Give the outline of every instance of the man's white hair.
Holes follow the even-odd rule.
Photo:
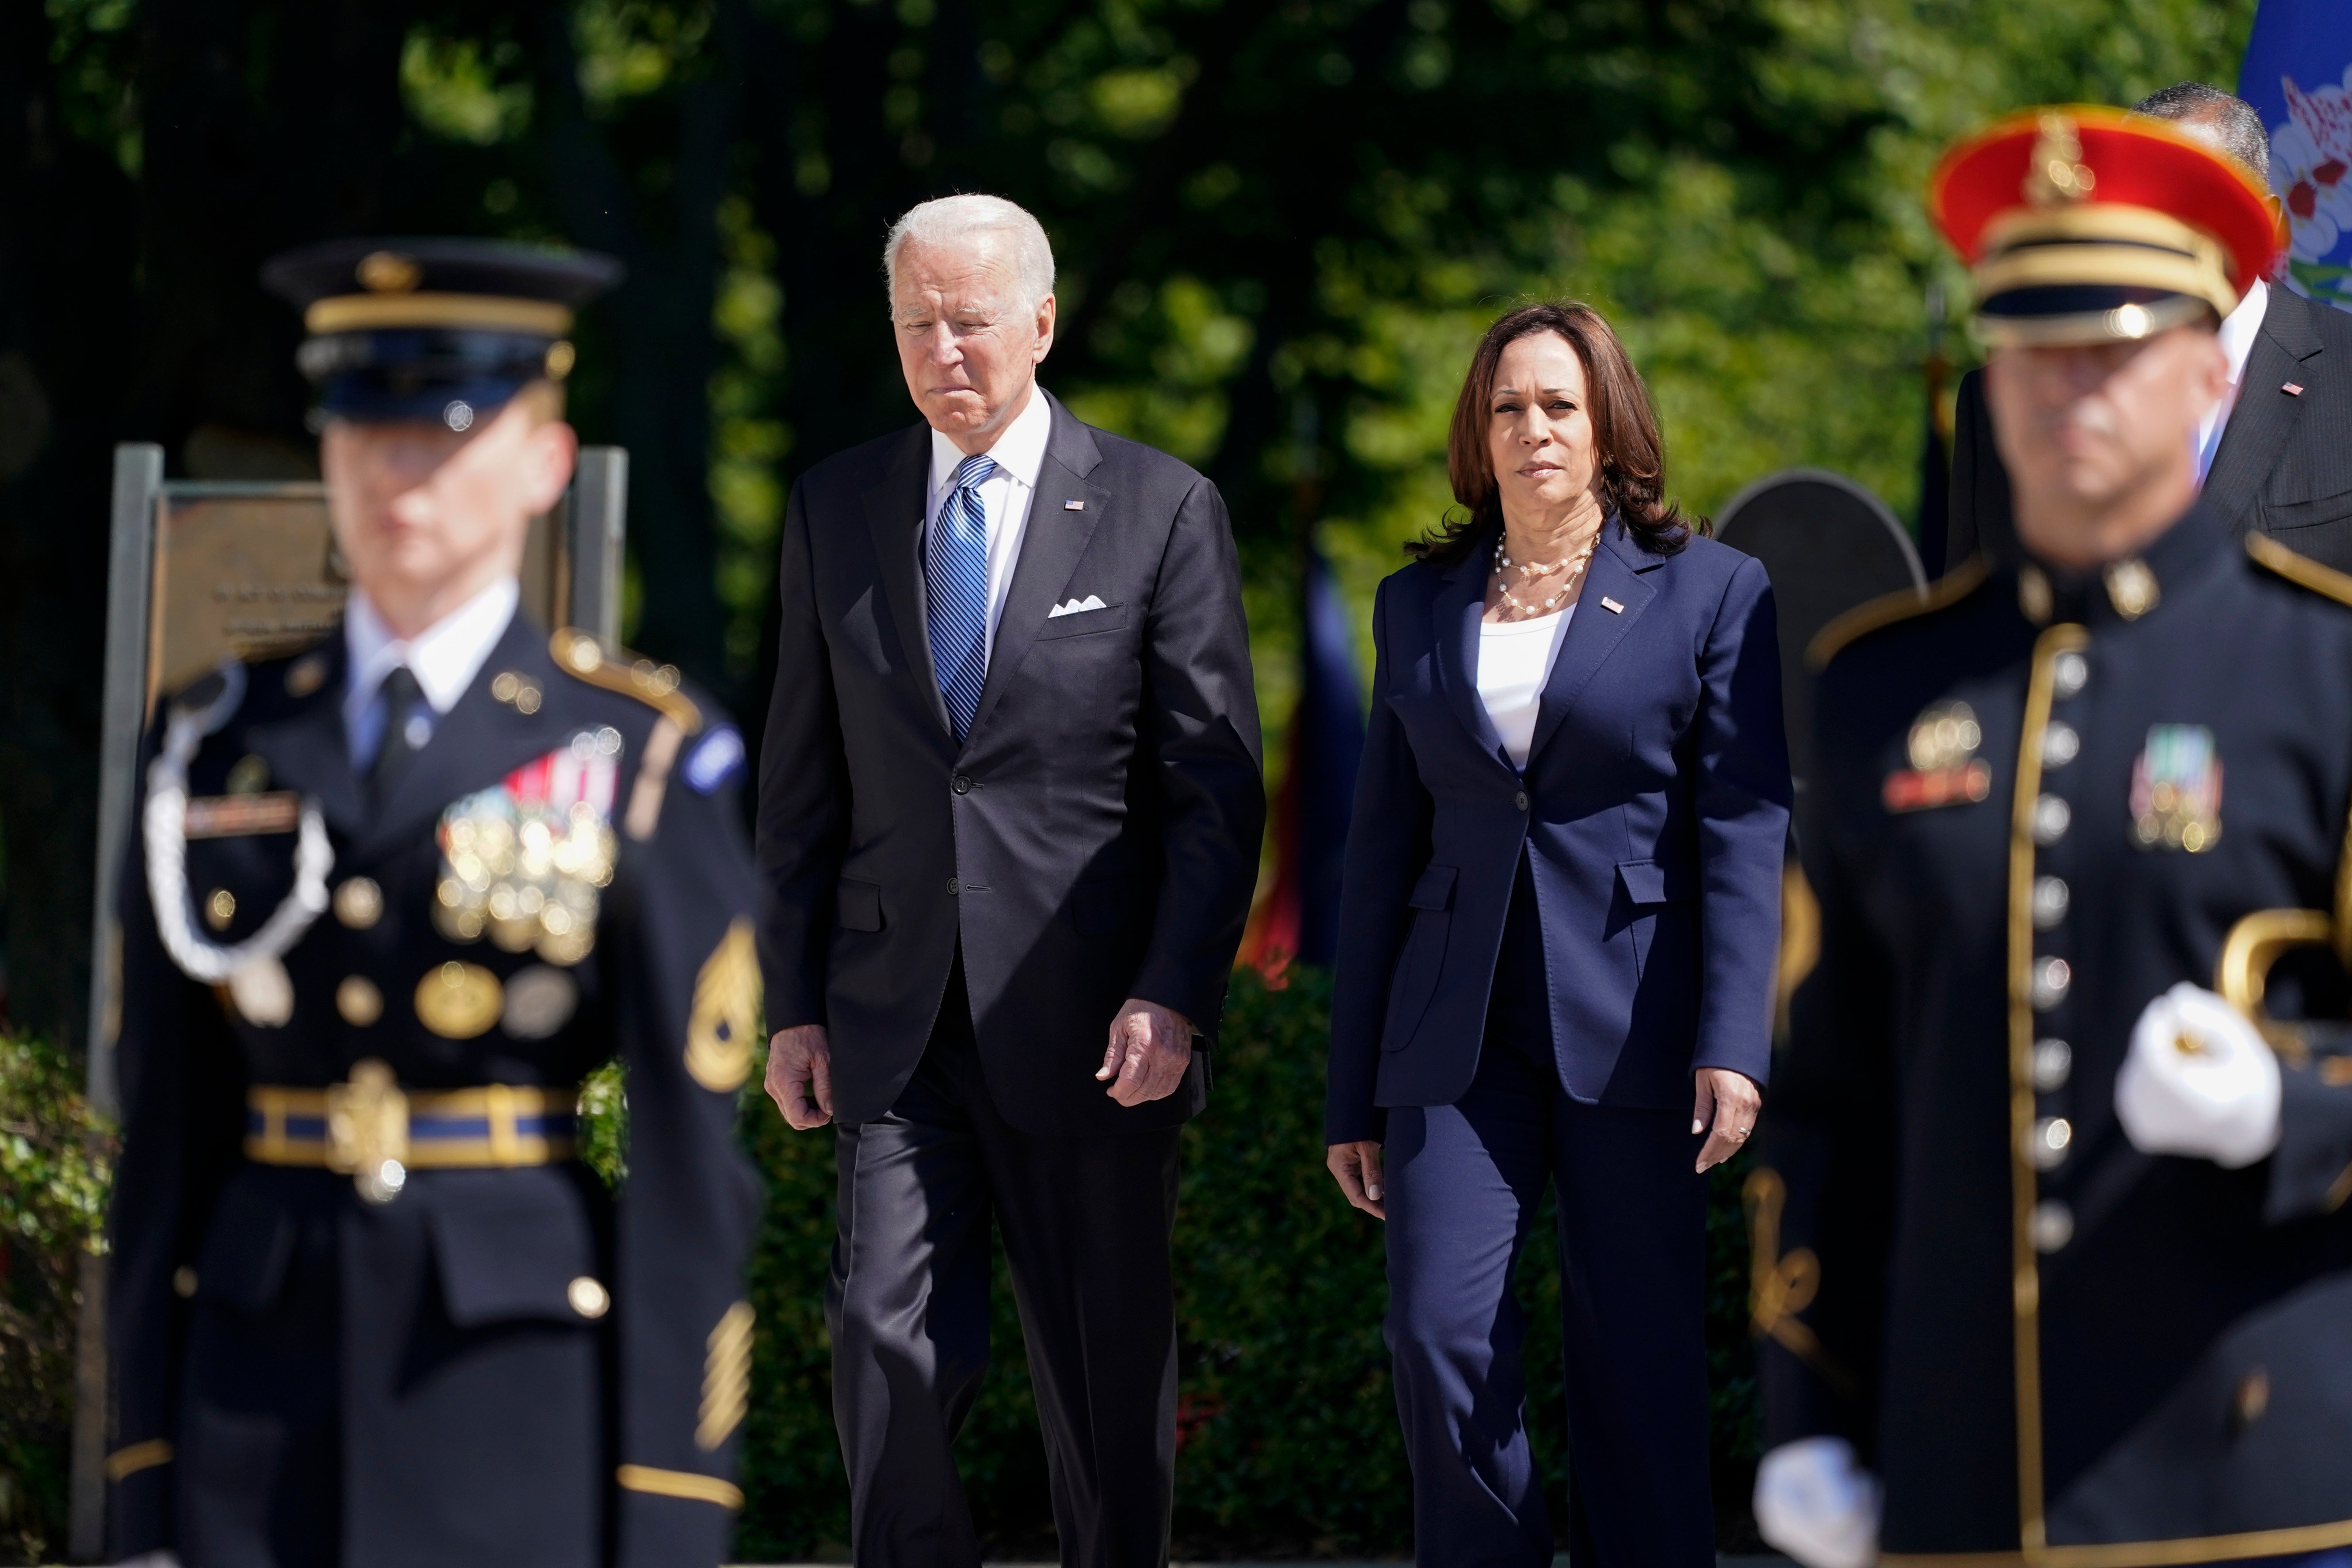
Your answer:
[[[1010,249],[1015,285],[1024,309],[1036,310],[1055,289],[1055,268],[1050,242],[1041,224],[1030,212],[1010,200],[988,195],[956,195],[919,204],[898,219],[887,236],[883,258],[886,280],[894,306],[898,258],[904,245],[911,240],[932,246],[954,247],[982,234],[999,236]]]

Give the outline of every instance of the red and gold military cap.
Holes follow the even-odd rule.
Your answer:
[[[1995,346],[2095,342],[2142,338],[2187,322],[2226,316],[2248,288],[2270,270],[2278,243],[2277,226],[2260,188],[2229,159],[2158,120],[2105,108],[2068,105],[2031,110],[2002,121],[1950,149],[1930,179],[1929,210],[1940,230],[1971,268],[1979,335]]]

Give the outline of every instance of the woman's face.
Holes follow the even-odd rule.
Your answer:
[[[1488,447],[1491,463],[1506,513],[1557,512],[1572,507],[1596,489],[1595,431],[1589,413],[1586,377],[1580,359],[1566,339],[1555,332],[1545,331],[1517,338],[1502,351],[1489,403]]]

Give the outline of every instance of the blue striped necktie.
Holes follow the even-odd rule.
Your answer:
[[[956,469],[951,487],[929,533],[924,561],[929,641],[936,674],[954,733],[960,742],[967,737],[985,684],[988,581],[988,537],[983,506],[978,489],[996,469],[989,456],[969,456]]]

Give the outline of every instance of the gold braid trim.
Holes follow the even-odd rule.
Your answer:
[[[1755,1334],[1775,1340],[1842,1391],[1851,1386],[1847,1377],[1823,1350],[1815,1332],[1797,1317],[1811,1305],[1820,1288],[1821,1269],[1817,1256],[1809,1248],[1799,1248],[1782,1256],[1779,1251],[1780,1221],[1786,1199],[1785,1182],[1775,1170],[1761,1167],[1749,1175],[1741,1193],[1751,1227],[1751,1320]]]
[[[1990,572],[1985,556],[1979,553],[1932,583],[1926,590],[1902,589],[1870,600],[1835,617],[1820,630],[1808,645],[1806,656],[1809,666],[1818,672],[1849,644],[1874,631],[1956,604],[1983,584]]]
[[[587,683],[635,698],[661,712],[689,738],[699,731],[703,721],[699,708],[680,690],[682,677],[675,666],[658,665],[641,658],[624,659],[608,656],[598,637],[579,628],[567,627],[557,630],[551,638],[551,652],[558,667],[566,673]]]
[[[710,1503],[739,1511],[744,1504],[743,1493],[735,1484],[711,1476],[624,1463],[615,1471],[616,1483],[625,1490]]]
[[[168,1440],[153,1439],[128,1446],[108,1456],[104,1463],[104,1472],[108,1480],[118,1483],[141,1471],[171,1462],[174,1457],[173,1446]]]

